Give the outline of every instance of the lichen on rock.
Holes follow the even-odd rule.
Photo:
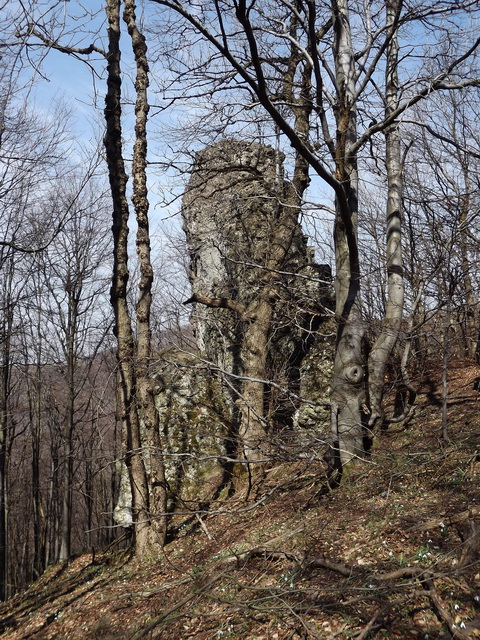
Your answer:
[[[186,353],[175,347],[171,347],[159,352],[154,376],[155,402],[159,418],[161,447],[165,466],[165,473],[168,490],[168,507],[170,511],[180,504],[187,508],[194,508],[198,503],[209,499],[214,491],[223,472],[223,460],[226,454],[226,446],[231,418],[231,412],[224,402],[218,377],[209,365],[193,354]],[[127,467],[122,463],[118,498],[114,513],[114,519],[118,525],[126,527],[132,524],[131,504],[132,499]],[[149,451],[145,446],[144,455],[148,472]]]
[[[262,270],[268,269],[276,228],[285,219],[284,198],[288,184],[284,177],[283,156],[267,145],[230,140],[224,140],[197,153],[194,169],[183,199],[182,214],[190,258],[190,279],[193,292],[217,298],[227,297],[247,305],[258,296],[262,280]],[[333,301],[330,266],[315,264],[314,252],[302,230],[298,211],[284,260],[276,274],[274,307],[268,342],[268,378],[277,383],[277,388],[270,388],[268,418],[272,427],[311,426],[315,412],[312,404],[302,408],[293,396],[303,396],[312,403],[321,395],[324,402],[331,369],[322,362],[315,362],[315,355],[331,360],[326,344],[331,339],[331,327],[324,329],[332,315]],[[195,304],[191,318],[199,348],[230,380],[229,388],[235,387],[241,394],[241,385],[236,382],[243,374],[245,322],[231,310]],[[324,410],[319,407],[315,414],[324,422]],[[300,381],[306,374],[309,379],[308,385]],[[278,385],[285,387],[285,393],[278,392]],[[317,373],[315,379],[312,372],[315,367]]]
[[[333,296],[330,265],[316,264],[300,222],[300,211],[288,206],[286,195],[289,185],[284,176],[283,156],[267,145],[229,140],[224,140],[199,152],[182,203],[182,215],[190,261],[189,275],[193,294],[215,299],[218,306],[194,303],[190,315],[199,352],[190,354],[173,347],[159,353],[154,375],[155,399],[159,417],[162,452],[165,463],[170,507],[195,505],[211,496],[224,468],[223,462],[237,451],[243,387],[255,347],[251,339],[248,348],[246,337],[251,324],[257,321],[254,312],[242,314],[232,308],[221,308],[221,299],[233,300],[239,308],[255,310],[255,303],[261,296],[268,307],[265,346],[262,419],[270,440],[280,442],[283,433],[303,446],[306,440],[321,442],[323,433],[329,432],[327,402],[332,366],[333,331],[332,324]],[[116,515],[117,523],[128,524],[130,502],[129,487],[124,473]],[[279,240],[288,243],[278,251]],[[279,225],[284,225],[285,233],[278,233]],[[276,261],[272,259],[277,242]],[[149,452],[145,449],[147,468]]]

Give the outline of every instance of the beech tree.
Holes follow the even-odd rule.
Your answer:
[[[29,170],[18,182],[16,196],[11,190],[5,202],[3,225],[4,241],[0,246],[2,291],[0,314],[2,437],[4,464],[2,504],[9,517],[3,520],[2,581],[8,586],[3,594],[7,596],[43,571],[49,562],[58,560],[62,527],[69,547],[72,513],[79,514],[70,501],[77,475],[74,441],[86,437],[85,407],[92,404],[95,385],[90,367],[110,325],[106,300],[108,287],[99,270],[106,262],[105,198],[99,183],[89,184],[92,178],[89,165],[81,178],[65,163],[56,180],[42,174],[45,169],[40,161],[31,177]],[[48,146],[53,156],[62,153],[47,136],[48,127],[39,127],[40,120],[32,114],[25,123],[30,133],[30,126],[38,127],[39,147]],[[67,518],[56,508],[62,483],[60,471],[65,471],[63,478],[63,493],[68,499],[69,512]],[[75,550],[79,552],[84,526],[76,527]],[[51,219],[64,221],[60,229],[55,229]],[[35,154],[31,151],[24,160],[34,164]]]
[[[128,232],[129,208],[126,188],[127,178],[123,153],[121,111],[122,104],[120,58],[120,15],[121,3],[117,0],[107,0],[106,7],[108,24],[107,81],[108,88],[105,101],[105,116],[106,122],[105,145],[113,205],[114,270],[111,291],[111,299],[115,316],[115,333],[118,343],[118,369],[117,402],[126,444],[125,460],[129,471],[132,494],[132,508],[136,553],[140,557],[164,543],[166,532],[166,486],[159,438],[158,419],[154,401],[154,384],[150,377],[151,355],[151,328],[150,323],[153,270],[151,262],[146,174],[147,150],[146,126],[149,107],[147,96],[148,81],[148,68],[145,39],[136,25],[135,4],[132,0],[125,0],[123,17],[130,34],[136,67],[135,140],[132,165],[133,181],[133,200],[138,228],[137,233],[137,252],[140,264],[139,292],[136,304],[136,337],[127,300],[127,287],[129,278],[128,255]],[[146,432],[146,441],[141,431],[140,407]],[[150,479],[146,479],[148,459]]]
[[[81,205],[76,196],[78,190],[74,188],[59,194],[51,204],[53,210],[61,216],[62,208],[70,208],[70,218],[57,236],[37,262],[37,267],[43,274],[44,287],[48,295],[49,320],[51,336],[50,350],[56,351],[58,379],[63,382],[62,423],[63,427],[62,440],[63,479],[60,560],[67,561],[71,554],[72,512],[72,498],[76,457],[74,442],[76,428],[84,419],[91,398],[81,397],[84,389],[90,382],[90,372],[99,349],[103,348],[106,336],[111,328],[106,309],[106,278],[100,274],[108,263],[107,254],[108,249],[105,198],[98,182],[83,190]],[[75,182],[72,178],[70,185],[74,187]]]
[[[154,386],[150,374],[152,349],[151,334],[151,316],[153,270],[150,254],[149,208],[147,185],[147,144],[146,127],[149,109],[147,93],[149,81],[146,41],[137,23],[136,6],[133,0],[106,0],[104,6],[107,28],[106,47],[102,46],[98,30],[91,26],[99,19],[97,11],[81,11],[76,17],[78,26],[56,18],[65,7],[56,5],[42,13],[34,0],[25,8],[23,17],[24,31],[16,29],[20,43],[31,52],[37,50],[40,58],[53,50],[84,60],[96,74],[106,73],[105,128],[104,143],[112,201],[113,273],[110,297],[115,318],[114,331],[117,341],[117,409],[125,446],[125,461],[129,470],[133,501],[132,506],[135,548],[139,556],[163,544],[166,532],[166,489],[154,397]],[[130,194],[127,185],[128,181],[122,118],[124,103],[120,39],[123,23],[126,27],[131,45],[135,94],[131,198],[137,227],[136,236],[137,255],[140,275],[134,313],[127,302],[130,278],[129,245]],[[84,47],[86,33],[95,43]]]
[[[480,42],[474,30],[468,31],[466,18],[479,19],[476,3],[423,2],[410,6],[399,0],[364,4],[346,0],[318,3],[313,0],[271,2],[236,0],[232,3],[217,0],[213,3],[170,0],[152,0],[159,8],[157,25],[152,30],[168,27],[170,51],[165,57],[172,71],[182,69],[165,88],[172,101],[189,92],[199,100],[200,86],[210,102],[220,95],[229,97],[245,121],[249,113],[262,119],[264,136],[280,132],[283,140],[307,166],[311,177],[315,175],[333,192],[335,202],[334,239],[335,244],[337,341],[331,400],[331,425],[334,442],[332,467],[340,473],[343,465],[354,457],[363,455],[365,428],[369,434],[385,419],[382,404],[385,368],[399,333],[403,301],[403,271],[401,249],[401,119],[416,103],[427,100],[433,93],[478,85],[477,50]],[[359,172],[367,168],[362,158],[374,147],[378,153],[383,145],[374,144],[379,133],[384,135],[383,158],[388,175],[384,229],[387,247],[388,302],[381,327],[366,363],[364,344],[365,329],[361,298],[361,257],[358,244]],[[439,55],[441,67],[432,75],[425,62]],[[174,42],[181,34],[182,41],[192,45],[184,53],[175,51]],[[417,54],[415,59],[408,54],[413,43]],[[302,126],[298,127],[297,114],[304,116]],[[286,83],[291,88],[287,95],[283,89]]]
[[[479,143],[478,120],[478,92],[458,92],[440,95],[430,102],[429,112],[420,112],[418,119],[422,124],[412,131],[409,155],[411,160],[406,167],[408,183],[405,193],[405,204],[409,230],[407,247],[412,278],[422,279],[426,286],[423,308],[431,313],[444,309],[449,299],[451,307],[453,324],[455,328],[458,356],[475,357],[478,337],[478,298],[475,285],[478,275],[478,204],[479,192],[478,179]]]
[[[428,105],[418,105],[411,120],[405,176],[404,202],[407,233],[406,238],[408,307],[412,309],[414,300],[418,301],[412,318],[415,341],[415,357],[417,368],[424,371],[425,363],[435,360],[442,372],[442,438],[448,438],[447,408],[448,396],[448,369],[452,358],[475,359],[478,337],[478,299],[475,283],[478,278],[478,159],[478,89],[433,95]]]

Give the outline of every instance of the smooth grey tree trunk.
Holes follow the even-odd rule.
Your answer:
[[[387,185],[386,232],[387,303],[381,331],[372,348],[369,357],[368,395],[371,414],[368,423],[371,432],[384,421],[383,397],[386,367],[398,338],[402,323],[404,303],[404,279],[402,241],[402,209],[403,171],[401,157],[400,136],[398,122],[394,122],[385,130]],[[390,37],[387,48],[386,85],[386,104],[385,117],[387,118],[398,108],[398,76],[397,72],[398,54],[397,23],[402,4],[401,0],[388,0],[386,4],[386,22]]]
[[[357,232],[358,206],[358,182],[357,159],[354,149],[357,138],[354,69],[355,65],[351,34],[348,0],[339,0],[333,3],[333,17],[335,69],[338,96],[336,144],[336,179],[342,186],[341,191],[337,189],[335,227],[334,232],[336,272],[335,290],[336,294],[336,315],[338,327],[331,397],[331,426],[334,443],[334,454],[333,467],[341,474],[342,467],[353,458],[364,456],[362,410],[365,400],[362,346],[364,328],[360,307],[360,271]]]

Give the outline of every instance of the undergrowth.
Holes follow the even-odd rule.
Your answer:
[[[245,500],[240,491],[187,521],[184,515],[172,520],[176,534],[161,555],[139,565],[125,550],[112,549],[76,558],[68,564],[51,567],[39,581],[0,608],[2,638],[8,639],[49,638],[70,640],[92,638],[108,640],[149,638],[188,640],[274,640],[394,638],[480,638],[480,570],[478,564],[480,545],[480,511],[478,487],[480,463],[478,403],[469,383],[478,375],[477,367],[464,367],[452,389],[449,417],[450,441],[442,441],[439,410],[420,396],[418,411],[408,425],[397,426],[378,436],[369,459],[353,464],[343,484],[333,491],[324,491],[324,469],[317,459],[272,463],[255,494]]]

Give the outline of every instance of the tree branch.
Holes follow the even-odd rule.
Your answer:
[[[352,154],[357,153],[362,146],[376,133],[383,131],[389,127],[402,114],[411,107],[422,100],[427,98],[431,93],[442,90],[450,91],[470,87],[480,87],[480,78],[474,78],[460,82],[445,82],[446,78],[466,59],[480,46],[480,38],[477,38],[472,46],[461,56],[451,63],[445,71],[430,82],[430,84],[414,96],[410,98],[400,105],[394,110],[384,120],[369,127],[353,146],[351,152]]]
[[[38,38],[44,45],[52,49],[71,55],[80,56],[89,55],[94,52],[99,54],[106,59],[108,55],[106,51],[92,44],[87,47],[83,48],[69,47],[63,46],[45,36],[36,29],[32,23],[27,26],[27,32],[24,34],[17,33],[17,37],[34,36]]]
[[[231,310],[239,314],[243,319],[247,319],[246,315],[247,313],[247,307],[243,304],[226,297],[216,298],[199,293],[194,293],[190,298],[183,302],[184,305],[195,303],[199,303],[211,308],[222,308]]]
[[[293,148],[301,154],[317,174],[321,178],[334,190],[339,201],[347,207],[346,198],[342,183],[332,175],[304,141],[299,137],[295,131],[274,105],[268,95],[265,78],[258,58],[252,61],[256,74],[256,78],[251,75],[241,63],[237,60],[228,47],[218,40],[199,19],[188,11],[178,0],[152,0],[152,2],[171,9],[187,20],[212,45],[220,52],[240,76],[251,88],[267,112],[278,127],[288,138]],[[252,28],[244,2],[240,2],[237,6],[236,11],[237,18],[244,28],[252,57],[258,52]]]

